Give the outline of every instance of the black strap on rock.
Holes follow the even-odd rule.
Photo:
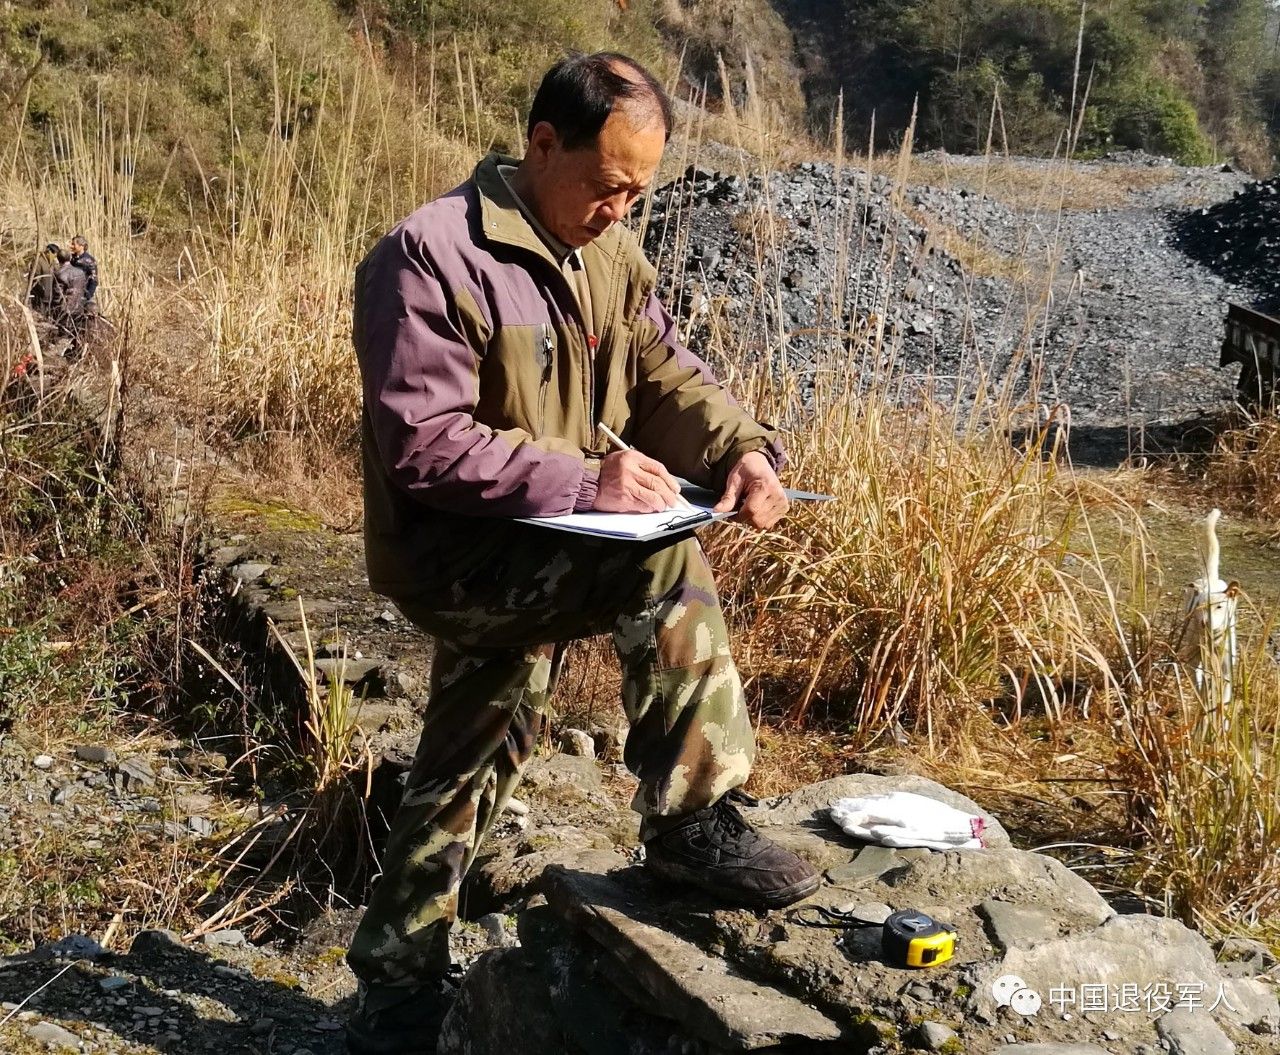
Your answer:
[[[816,905],[808,905],[794,910],[788,915],[788,919],[802,926],[843,929],[850,928],[874,928],[883,927],[883,923],[872,922],[838,910]]]

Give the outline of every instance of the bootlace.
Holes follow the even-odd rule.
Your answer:
[[[761,838],[753,827],[746,820],[731,800],[733,791],[712,805],[706,808],[708,836],[714,841],[741,851],[750,847]]]

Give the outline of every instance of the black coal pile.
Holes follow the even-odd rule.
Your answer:
[[[1068,407],[1074,422],[1112,430],[1125,441],[1134,428],[1187,421],[1214,411],[1233,397],[1233,376],[1217,367],[1226,301],[1239,297],[1240,287],[1179,249],[1168,210],[1183,201],[1224,199],[1242,184],[1242,177],[1216,169],[1169,168],[1169,181],[1132,195],[1120,206],[1070,211],[1020,209],[962,187],[896,186],[888,178],[851,168],[838,174],[829,163],[807,163],[790,170],[746,178],[694,168],[655,194],[645,248],[662,270],[661,290],[678,314],[691,346],[721,366],[740,371],[761,362],[811,390],[820,371],[834,367],[861,381],[888,363],[908,380],[901,390],[969,404],[983,389]],[[1116,166],[1113,176],[1121,187],[1131,167]]]
[[[899,367],[945,385],[953,384],[972,341],[972,320],[998,320],[1007,311],[1008,285],[989,277],[973,279],[947,249],[930,218],[963,233],[1006,228],[1012,219],[1000,204],[970,195],[935,194],[926,188],[911,190],[897,203],[887,178],[846,170],[839,179],[830,164],[806,163],[791,171],[747,179],[694,168],[656,194],[645,248],[664,263],[664,277],[680,289],[682,316],[694,319],[695,335],[707,339],[719,330],[721,354],[752,360],[762,357],[809,385],[817,368],[851,359],[870,372],[868,336],[884,328],[884,355],[893,347]]]
[[[1177,244],[1183,251],[1220,275],[1252,292],[1251,300],[1260,310],[1280,311],[1280,177],[1247,184],[1231,198],[1213,205],[1175,215],[1172,220]]]

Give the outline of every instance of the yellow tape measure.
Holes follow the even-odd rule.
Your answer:
[[[888,964],[898,967],[923,968],[937,966],[950,960],[954,954],[957,936],[953,928],[918,910],[906,909],[893,912],[880,924],[859,917],[852,912],[818,906],[806,906],[792,912],[792,918],[803,925],[839,928],[861,928],[882,927],[882,952]]]
[[[884,922],[882,945],[886,959],[896,966],[921,967],[936,966],[949,960],[954,953],[957,936],[953,929],[922,912],[908,909],[894,912]]]

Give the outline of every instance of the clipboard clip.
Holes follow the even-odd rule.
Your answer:
[[[709,512],[699,512],[692,515],[677,516],[661,524],[661,529],[665,531],[672,531],[679,530],[685,527],[691,527],[710,522],[714,520],[714,516]]]

